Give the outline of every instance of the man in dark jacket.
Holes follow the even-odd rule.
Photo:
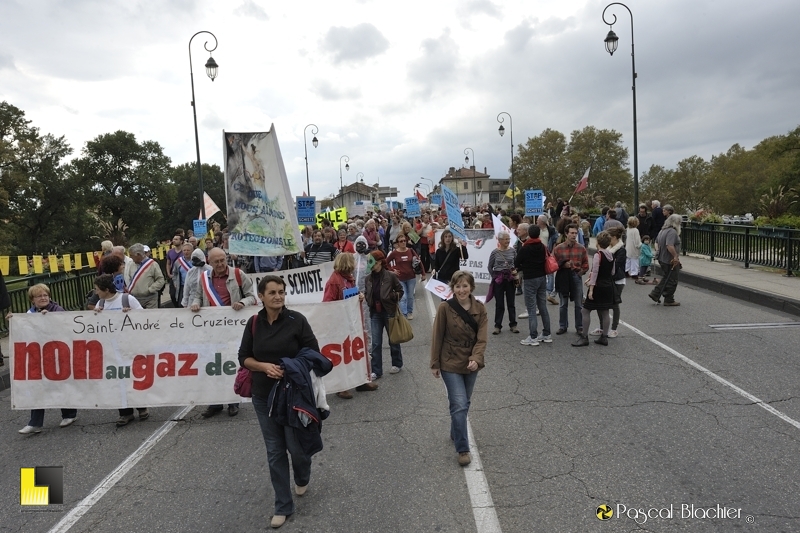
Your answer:
[[[529,226],[528,231],[529,235],[517,254],[514,263],[517,270],[523,271],[523,288],[525,303],[528,314],[529,336],[519,343],[529,346],[538,346],[541,342],[552,343],[549,314],[547,308],[546,274],[544,267],[546,255],[545,246],[539,238],[540,230],[538,226]],[[536,314],[537,306],[542,320],[542,335],[538,335],[538,328]]]

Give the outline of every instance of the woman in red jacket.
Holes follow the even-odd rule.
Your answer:
[[[404,293],[403,298],[399,301],[401,313],[409,320],[413,320],[414,294],[416,283],[416,274],[414,270],[414,265],[419,263],[421,270],[421,276],[425,278],[425,272],[418,255],[412,248],[408,248],[408,238],[406,234],[400,233],[395,242],[395,248],[386,258],[389,270],[394,271],[403,287]]]
[[[343,252],[347,252],[353,254],[357,253],[356,252],[352,242],[348,240],[348,234],[347,229],[342,228],[338,232],[338,240],[333,243],[334,248],[336,248],[340,254]]]

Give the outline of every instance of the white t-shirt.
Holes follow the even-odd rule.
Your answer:
[[[102,301],[104,311],[113,311],[122,310],[123,307],[122,302],[122,292],[117,292],[111,299],[98,301],[98,307]],[[128,297],[128,304],[131,309],[143,309],[142,305],[138,301],[134,296],[129,294]]]

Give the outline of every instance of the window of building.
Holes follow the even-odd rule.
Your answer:
[[[469,190],[469,181],[464,181],[463,184],[463,188],[465,191]]]
[[[500,193],[489,193],[489,201],[490,203],[495,204],[500,203]]]
[[[477,181],[477,188],[478,190],[482,190],[482,181]]]

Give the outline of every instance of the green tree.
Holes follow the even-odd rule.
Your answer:
[[[709,178],[710,170],[710,164],[701,157],[694,155],[679,162],[671,177],[671,189],[673,193],[672,203],[677,213],[693,212],[710,208],[709,195],[711,188],[711,182]]]
[[[674,192],[672,188],[674,171],[666,168],[660,165],[652,165],[649,169],[641,174],[640,179],[640,203],[646,203],[652,200],[659,200],[662,204],[672,203],[675,197]]]
[[[132,133],[118,131],[114,133],[100,135],[87,143],[82,152],[82,157],[74,161],[72,167],[74,173],[84,185],[87,201],[101,220],[114,225],[121,219],[129,226],[128,235],[133,240],[149,240],[161,216],[156,203],[164,191],[169,173],[170,159],[164,154],[161,146],[155,141],[138,142]]]
[[[569,166],[566,137],[560,132],[548,128],[539,135],[528,139],[526,143],[518,146],[518,153],[514,160],[515,181],[520,189],[542,189],[549,198],[559,197],[569,194]]]
[[[177,228],[191,229],[193,220],[197,219],[201,205],[196,163],[186,163],[175,167],[170,167],[167,181],[158,200],[158,209],[161,215],[160,220],[156,228],[156,235],[158,239],[170,239]],[[219,166],[215,165],[202,164],[202,170],[204,190],[220,208],[222,211],[209,219],[224,222],[226,212],[224,175]]]

